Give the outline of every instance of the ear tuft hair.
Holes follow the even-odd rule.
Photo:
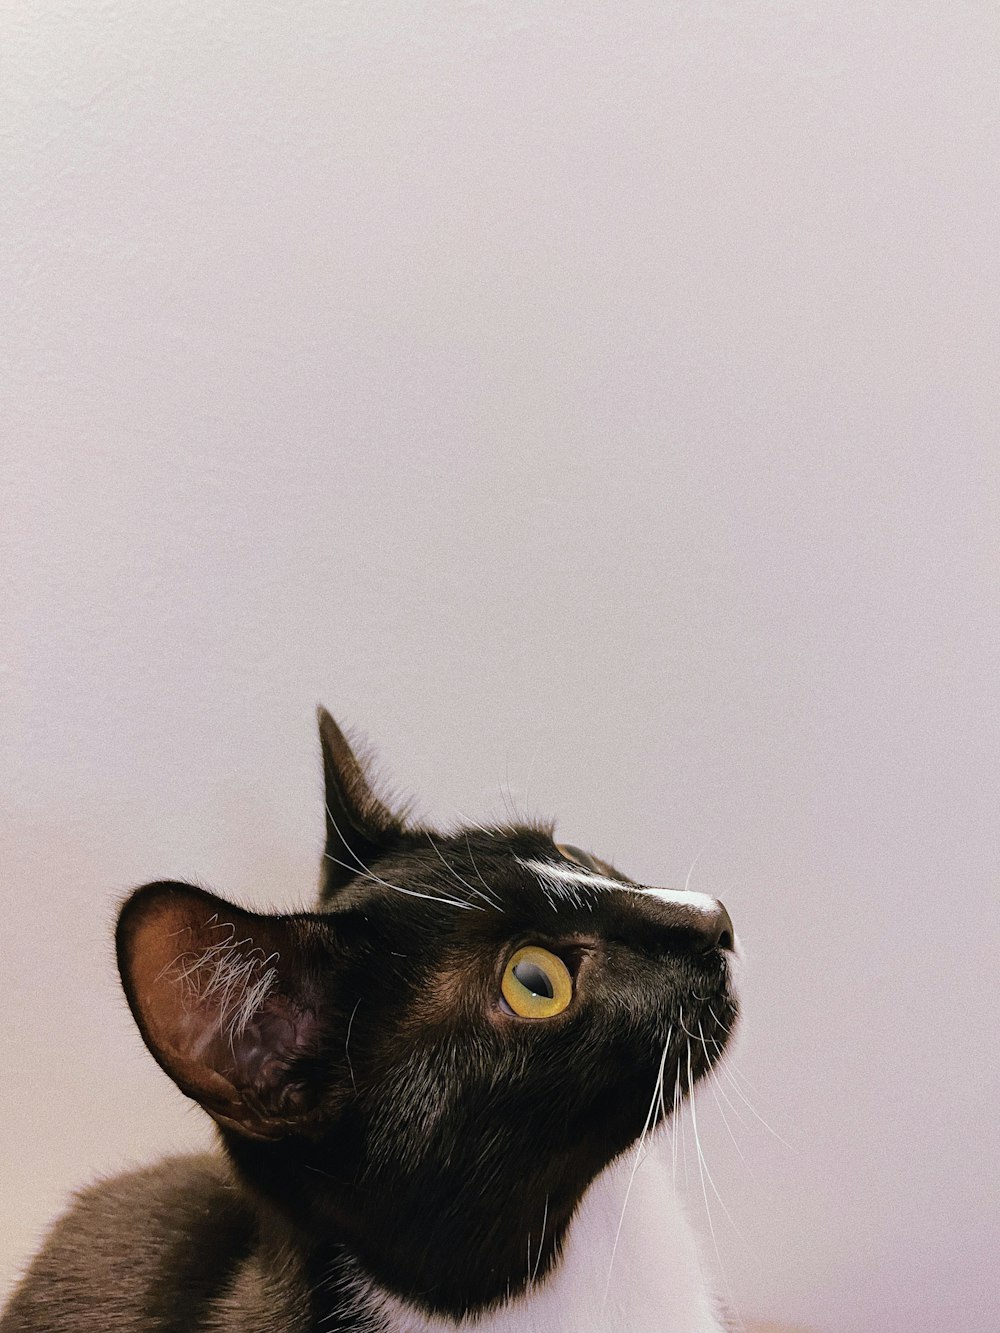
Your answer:
[[[320,1021],[317,979],[330,956],[319,934],[333,928],[307,917],[257,915],[243,910],[190,885],[160,881],[137,890],[121,910],[116,936],[119,968],[130,1007],[149,1050],[182,1091],[199,1102],[219,1123],[254,1137],[277,1137],[289,1131],[308,1110],[304,1084],[296,1080],[295,1065],[315,1047]]]

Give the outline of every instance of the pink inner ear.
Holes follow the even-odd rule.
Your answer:
[[[317,1018],[297,997],[300,949],[292,920],[254,916],[188,886],[164,885],[136,905],[135,919],[128,922],[126,962],[131,982],[130,993],[143,1033],[155,1056],[185,1092],[200,1101],[209,1111],[239,1123],[288,1116],[299,1100],[288,1067],[316,1036]]]

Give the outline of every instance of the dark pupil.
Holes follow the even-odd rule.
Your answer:
[[[554,991],[550,979],[541,967],[531,961],[522,961],[513,968],[513,975],[526,990],[538,996],[554,998]]]

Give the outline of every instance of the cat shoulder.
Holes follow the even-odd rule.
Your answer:
[[[79,1192],[71,1206],[55,1224],[39,1254],[30,1266],[0,1322],[0,1333],[93,1333],[95,1310],[100,1310],[101,1328],[109,1333],[138,1333],[152,1326],[165,1329],[190,1327],[184,1320],[218,1292],[251,1242],[253,1219],[222,1158],[207,1154],[180,1157],[93,1184]]]

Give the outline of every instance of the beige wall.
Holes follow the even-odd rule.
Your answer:
[[[503,812],[502,785],[531,810],[560,813],[562,832],[654,882],[691,884],[725,897],[747,944],[747,1023],[738,1062],[755,1106],[791,1147],[764,1131],[727,1083],[743,1164],[707,1091],[698,1117],[713,1178],[740,1234],[707,1188],[726,1283],[743,1310],[841,1333],[995,1329],[986,1297],[996,1250],[997,675],[997,19],[991,4],[485,0],[483,4],[230,0],[212,5],[15,2],[2,7],[0,243],[3,519],[0,528],[3,876],[0,1272],[8,1280],[71,1185],[206,1136],[201,1122],[151,1064],[122,1011],[108,938],[116,900],[131,884],[160,875],[190,876],[264,904],[308,900],[321,836],[314,703],[370,731],[391,770],[439,816]],[[688,1127],[690,1207],[706,1227]]]

